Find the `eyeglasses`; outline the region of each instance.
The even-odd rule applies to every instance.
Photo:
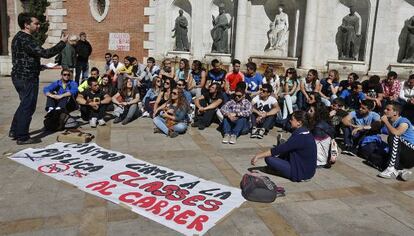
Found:
[[[172,95],[178,95],[178,93],[176,92],[172,92]]]
[[[70,76],[70,74],[68,73],[65,73],[61,75],[65,76]]]

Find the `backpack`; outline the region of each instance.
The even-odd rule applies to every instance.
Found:
[[[285,192],[284,188],[276,186],[276,184],[270,180],[267,176],[262,176],[256,173],[248,173],[244,174],[240,183],[240,187],[242,191],[242,196],[247,200],[255,202],[269,203],[274,201],[277,197],[284,196]]]
[[[46,131],[50,131],[54,132],[56,131],[63,130],[65,127],[65,125],[69,118],[69,115],[64,112],[61,110],[56,110],[54,109],[47,113],[47,114],[45,117],[44,123],[44,127]]]

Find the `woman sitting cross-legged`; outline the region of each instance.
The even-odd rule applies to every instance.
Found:
[[[126,125],[131,121],[139,117],[141,112],[138,107],[138,103],[140,99],[138,90],[133,87],[133,81],[131,78],[127,78],[123,83],[121,90],[116,94],[112,97],[112,101],[114,104],[115,108],[113,113],[116,117],[113,122],[118,123],[122,121],[122,125]]]
[[[278,145],[267,151],[255,155],[251,160],[251,165],[256,165],[257,161],[264,158],[268,167],[277,172],[283,177],[287,178],[293,181],[298,182],[311,179],[314,175],[316,170],[317,152],[316,144],[313,136],[306,127],[306,112],[302,111],[294,111],[289,122],[294,130],[290,138],[284,143]]]
[[[161,110],[160,114],[153,119],[153,121],[156,127],[154,132],[161,132],[167,135],[172,138],[176,137],[180,134],[185,133],[187,128],[188,112],[190,107],[183,94],[182,89],[174,88],[171,93],[171,96],[168,102],[164,103],[159,109]]]

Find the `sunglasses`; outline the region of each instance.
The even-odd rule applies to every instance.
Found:
[[[176,92],[172,92],[172,95],[178,95],[178,93]]]
[[[293,72],[291,71],[286,72],[289,74],[293,74]]]
[[[265,92],[263,93],[268,93],[270,91],[262,89],[259,91]]]
[[[65,76],[70,76],[70,74],[68,73],[65,73],[61,75]]]
[[[161,80],[157,80],[156,83],[162,82],[161,81]]]
[[[177,86],[184,86],[184,84],[178,83]]]
[[[170,85],[170,83],[169,82],[165,82],[164,85]]]
[[[237,98],[240,98],[244,96],[241,94],[235,94],[236,99]]]

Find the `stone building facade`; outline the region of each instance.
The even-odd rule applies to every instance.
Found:
[[[104,53],[108,51],[123,56],[132,55],[143,61],[148,55],[160,60],[166,57],[177,59],[181,57],[200,60],[207,63],[213,58],[218,58],[224,63],[229,63],[233,57],[245,62],[249,59],[255,61],[264,66],[271,64],[281,70],[291,66],[296,66],[304,70],[314,68],[323,72],[333,68],[345,73],[353,71],[363,74],[384,74],[391,69],[406,75],[414,72],[414,64],[398,60],[402,49],[409,51],[406,46],[414,47],[414,33],[404,34],[407,24],[412,18],[414,28],[414,0],[226,0],[127,0],[123,1],[109,0],[50,0],[51,4],[47,12],[50,23],[49,37],[45,47],[58,42],[62,29],[72,33],[86,32],[94,49],[91,59],[96,65],[102,62]],[[229,53],[212,53],[213,38],[212,33],[213,26],[212,19],[218,16],[220,7],[224,9],[230,26],[227,28]],[[174,50],[175,40],[172,30],[180,9],[184,11],[184,16],[188,22],[189,51],[179,52]],[[0,0],[1,4],[7,3],[6,15],[10,18],[8,23],[9,33],[6,37],[2,32],[2,46],[5,38],[9,41],[18,29],[16,22],[17,14],[22,11],[22,0]],[[272,50],[271,39],[280,37],[282,31],[274,30],[280,27],[276,16],[284,16],[288,23],[284,30],[284,43]],[[348,14],[353,16],[348,19],[355,19],[355,33],[346,31]],[[351,57],[345,60],[339,56],[340,48],[353,51]],[[10,59],[6,56],[0,56],[0,63]],[[350,14],[350,7],[354,8],[355,14]],[[4,20],[0,24],[4,29]],[[4,73],[4,69],[0,68],[0,73]]]

